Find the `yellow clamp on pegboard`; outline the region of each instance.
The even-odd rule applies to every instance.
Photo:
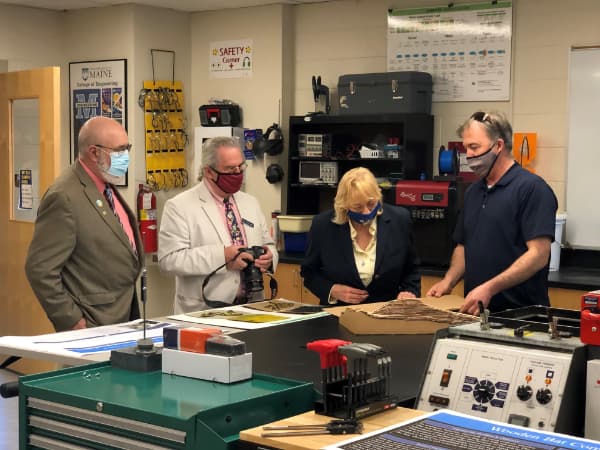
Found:
[[[143,82],[143,88],[140,95],[140,102],[144,109],[146,161],[146,173],[147,183],[155,190],[163,190],[178,187],[185,187],[188,183],[188,176],[186,166],[185,147],[188,142],[188,137],[186,129],[186,122],[183,111],[184,103],[183,86],[181,81],[172,81],[148,80]]]

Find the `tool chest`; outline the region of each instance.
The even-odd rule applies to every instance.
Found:
[[[339,115],[364,114],[407,113],[421,113],[430,114],[432,99],[432,77],[430,73],[413,71],[392,72],[341,75],[338,83],[339,105]]]
[[[20,399],[19,411],[20,449],[58,448],[71,449],[123,448],[151,450],[234,450],[241,430],[277,420],[311,410],[313,406],[314,394],[313,384],[258,374],[254,374],[252,379],[232,384],[223,384],[163,373],[159,370],[143,373],[114,368],[107,362],[22,377],[20,381]]]

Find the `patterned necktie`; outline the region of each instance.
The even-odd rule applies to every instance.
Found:
[[[105,187],[104,191],[104,195],[112,211],[118,219],[119,219],[118,215],[116,211],[112,189],[110,185],[106,184]]]
[[[225,210],[225,214],[227,222],[233,245],[244,245],[244,242],[242,233],[233,210],[233,206],[229,199],[224,199]]]

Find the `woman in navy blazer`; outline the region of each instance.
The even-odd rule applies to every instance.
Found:
[[[420,297],[420,275],[413,239],[412,224],[408,210],[383,203],[381,191],[373,174],[367,168],[359,167],[347,172],[340,181],[334,202],[334,210],[322,213],[314,217],[308,237],[308,246],[301,272],[306,287],[319,298],[322,305],[330,305],[339,303],[352,304],[390,300],[398,298]]]

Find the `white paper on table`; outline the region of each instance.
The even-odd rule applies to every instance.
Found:
[[[171,316],[167,317],[170,319],[209,325],[242,329],[259,329],[324,316],[330,314],[324,311],[308,314],[297,314],[266,311],[262,311],[245,307],[242,305],[233,305],[230,307],[218,308]],[[211,314],[227,312],[229,311],[241,315],[267,315],[279,318],[273,321],[256,323],[252,322],[247,322],[221,316],[213,317],[202,317],[201,315],[206,313]]]
[[[0,346],[6,350],[14,349],[43,354],[49,354],[74,358],[106,360],[109,352],[116,349],[135,346],[138,340],[144,336],[142,325],[142,319],[120,324],[97,327],[33,336],[6,336],[0,337]],[[162,346],[163,328],[175,324],[168,322],[161,322],[148,320],[148,326],[146,330],[146,337],[152,339],[156,346]],[[99,355],[103,354],[102,358],[94,358],[93,355]]]

